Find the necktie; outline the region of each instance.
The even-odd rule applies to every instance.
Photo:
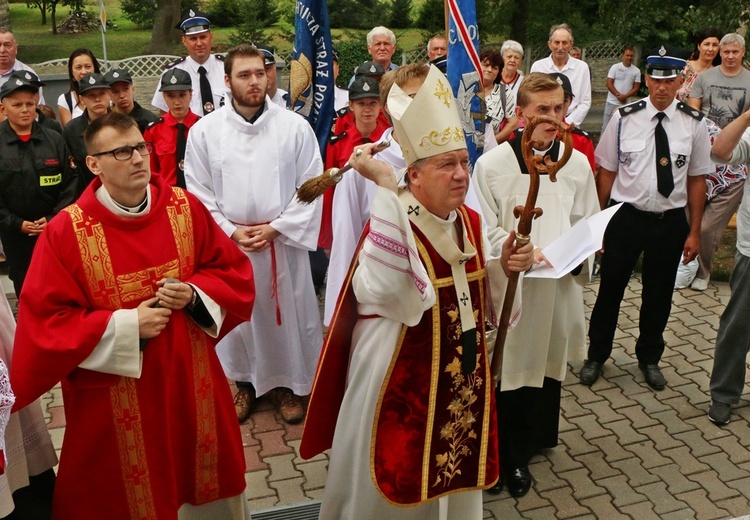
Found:
[[[672,173],[671,159],[667,134],[661,123],[666,113],[660,112],[655,115],[658,119],[655,129],[654,137],[655,141],[656,157],[657,185],[658,192],[666,198],[668,198],[674,188],[674,183]]]
[[[207,71],[202,65],[198,69],[200,77],[199,81],[200,85],[202,106],[203,106],[203,115],[207,115],[214,110],[213,100],[213,96],[210,83],[207,77]]]
[[[179,123],[176,125],[177,129],[177,142],[176,157],[177,161],[176,176],[177,178],[176,185],[182,188],[186,188],[184,169],[184,159],[186,148],[187,128],[183,123]]]

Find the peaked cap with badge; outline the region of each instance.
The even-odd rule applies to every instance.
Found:
[[[388,96],[387,105],[407,166],[420,159],[424,159],[440,154],[467,148],[465,138],[457,108],[457,104],[448,81],[444,74],[432,64],[430,70],[423,84],[413,99],[396,84],[392,86]]]
[[[184,35],[189,35],[198,34],[210,31],[210,21],[207,14],[198,10],[190,9],[182,18],[176,28],[182,31]]]
[[[569,79],[565,74],[561,73],[550,73],[549,75],[553,77],[558,84],[563,88],[564,95],[568,95],[574,97],[572,90],[572,86]]]
[[[107,71],[104,75],[104,79],[111,85],[118,82],[123,82],[133,84],[133,80],[128,70],[120,68],[115,68]]]
[[[366,76],[358,76],[354,81],[350,87],[348,96],[350,101],[355,100],[369,98],[379,98],[380,93],[379,88],[379,83],[373,78]]]
[[[373,61],[367,61],[355,69],[355,78],[362,76],[366,76],[374,78],[379,78],[385,73],[385,69],[380,63]]]
[[[192,80],[189,73],[182,69],[174,68],[166,71],[161,78],[159,90],[160,92],[169,91],[177,91],[192,90]]]
[[[13,92],[20,89],[30,90],[37,93],[40,87],[44,86],[44,83],[39,80],[38,76],[32,72],[24,70],[18,70],[13,72],[8,76],[8,80],[0,88],[0,101],[8,95]]]
[[[110,90],[110,85],[102,74],[98,73],[88,73],[79,80],[79,94],[82,94],[90,90],[99,89],[103,89]]]
[[[664,45],[649,52],[646,62],[646,74],[652,78],[667,79],[676,77],[682,73],[686,64],[686,61],[690,53],[688,51],[667,45]]]

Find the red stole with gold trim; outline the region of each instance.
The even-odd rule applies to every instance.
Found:
[[[473,372],[468,374],[462,372],[461,323],[458,314],[458,297],[452,281],[451,268],[416,226],[412,226],[420,255],[437,290],[437,300],[432,309],[426,312],[417,326],[404,328],[382,390],[373,433],[373,457],[371,463],[374,480],[385,499],[398,504],[415,504],[457,491],[490,487],[497,479],[499,471],[494,394],[484,340],[485,263],[482,248],[481,224],[477,214],[462,206],[459,210],[460,219],[467,228],[467,236],[478,252],[465,265],[477,327],[477,362]]]

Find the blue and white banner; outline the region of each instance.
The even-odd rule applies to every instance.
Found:
[[[486,110],[483,91],[481,64],[479,58],[479,43],[475,4],[475,0],[447,0],[449,12],[449,45],[447,75],[457,101],[472,166],[481,154],[484,146],[485,118]]]
[[[326,0],[298,0],[295,9],[295,41],[291,66],[289,90],[289,107],[306,118],[313,128],[317,137],[322,154],[324,154],[334,112],[334,88],[332,44]]]

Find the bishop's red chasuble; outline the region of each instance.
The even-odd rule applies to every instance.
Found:
[[[480,217],[463,205],[458,211],[460,221],[477,253],[464,264],[470,294],[458,295],[454,286],[451,267],[412,220],[412,226],[419,254],[437,291],[437,301],[414,328],[403,325],[389,370],[382,387],[373,427],[370,464],[373,481],[380,492],[388,501],[398,505],[416,504],[455,492],[490,487],[498,478],[499,462],[493,386],[484,341],[486,271]],[[310,401],[300,452],[303,457],[309,458],[331,447],[340,407],[346,387],[348,363],[350,358],[352,331],[357,320],[372,318],[358,315],[351,281],[362,244],[369,231],[368,223],[339,300],[324,346]],[[476,362],[469,373],[462,369],[463,347],[458,298],[471,297],[476,323]]]
[[[112,214],[95,197],[100,181],[93,182],[79,199],[53,219],[39,239],[21,300],[11,379],[21,408],[61,381],[67,425],[61,455],[53,507],[55,519],[176,519],[179,507],[185,503],[198,505],[240,494],[245,489],[243,448],[231,393],[214,349],[217,339],[210,338],[184,311],[173,311],[166,329],[148,342],[142,355],[142,374],[136,379],[78,368],[102,338],[114,310],[134,308],[156,293],[156,281],[169,276],[199,287],[227,313],[220,332],[220,337],[250,316],[254,294],[252,271],[249,260],[214,222],[208,211],[194,196],[153,176],[150,185],[152,200],[149,214],[128,221]]]

